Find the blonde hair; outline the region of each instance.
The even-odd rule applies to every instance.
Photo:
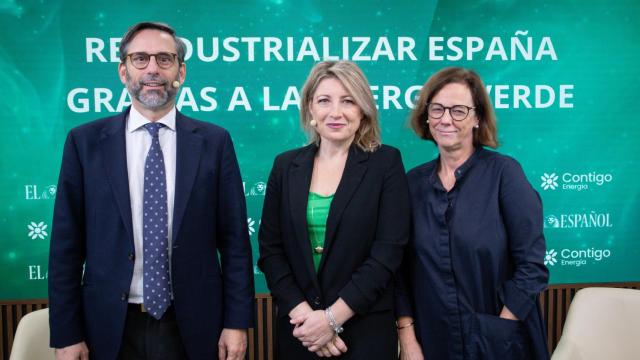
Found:
[[[309,124],[312,118],[310,107],[315,91],[322,80],[333,78],[338,79],[353,98],[356,105],[360,107],[363,117],[355,134],[354,143],[364,151],[373,152],[381,145],[381,133],[378,120],[378,114],[368,82],[360,68],[355,64],[349,61],[325,61],[317,64],[313,67],[303,87],[300,103],[300,116],[301,126],[307,134],[310,142],[319,145],[320,138],[314,127]]]
[[[419,96],[419,98],[410,116],[410,124],[415,133],[422,139],[434,141],[433,136],[426,121],[428,117],[427,112],[427,105],[439,91],[447,85],[453,83],[465,84],[470,91],[473,102],[474,110],[479,122],[479,127],[473,130],[473,144],[476,146],[481,145],[496,148],[498,148],[496,118],[489,96],[483,83],[479,76],[475,71],[459,67],[448,67],[437,72],[429,78],[421,90]]]

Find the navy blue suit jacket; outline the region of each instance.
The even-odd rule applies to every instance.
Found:
[[[134,263],[134,248],[126,157],[125,138],[127,112],[89,123],[70,130],[65,143],[54,213],[49,263],[49,286],[51,346],[59,348],[83,341],[87,342],[92,359],[114,359],[118,353],[123,333]],[[217,126],[189,118],[177,112],[176,117],[177,144],[175,193],[171,265],[175,314],[183,342],[190,358],[217,359],[217,342],[222,328],[247,328],[252,325],[254,292],[251,252],[246,223],[246,209],[241,178],[232,142],[227,131]]]

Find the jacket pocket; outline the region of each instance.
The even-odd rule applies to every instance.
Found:
[[[470,359],[506,359],[521,360],[528,359],[530,355],[527,336],[524,325],[521,321],[504,319],[497,316],[486,314],[477,313],[472,316],[469,336],[466,343],[466,350],[467,354]]]

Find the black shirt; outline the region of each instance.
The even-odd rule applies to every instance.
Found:
[[[529,354],[526,358],[548,358],[538,296],[547,287],[548,271],[543,262],[545,250],[541,199],[527,180],[518,162],[509,157],[478,147],[469,159],[455,171],[456,183],[450,191],[445,190],[438,175],[439,158],[410,170],[408,175],[413,215],[412,233],[398,284],[397,308],[398,316],[408,315],[414,317],[416,333],[426,359],[464,359],[480,357],[496,358],[512,358],[514,353],[494,353],[492,342],[510,342],[513,351],[520,350]],[[504,304],[521,322],[498,318]],[[503,343],[496,346],[505,348]]]

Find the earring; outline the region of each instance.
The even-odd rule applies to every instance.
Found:
[[[429,120],[427,118],[426,123],[429,124]]]
[[[309,123],[309,125],[313,127],[317,126],[317,121],[315,119],[311,119]]]
[[[473,127],[477,129],[479,128],[479,124],[477,124]]]

